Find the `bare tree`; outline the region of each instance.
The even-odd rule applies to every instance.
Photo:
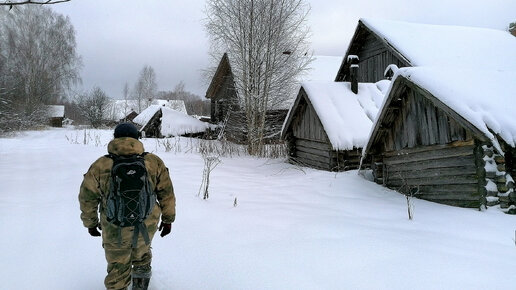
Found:
[[[42,105],[59,103],[72,85],[80,81],[79,72],[81,61],[76,50],[75,32],[69,18],[62,16],[45,7],[38,7],[23,6],[10,12],[5,9],[0,9],[0,95],[5,104],[0,109],[2,114],[7,113],[16,119],[10,120],[11,124],[17,123],[19,125],[5,127],[0,123],[0,130],[23,129],[23,127],[31,126],[38,122]]]
[[[138,106],[139,114],[143,110],[149,105],[151,100],[154,99],[157,93],[157,88],[156,75],[154,70],[150,65],[145,65],[142,69],[139,74],[139,78],[135,84],[133,92],[133,98],[138,101]]]
[[[36,1],[32,0],[20,1],[14,1],[6,0],[8,1],[0,2],[0,6],[10,6],[10,10],[13,6],[26,5],[28,4],[41,5],[56,4],[61,3],[68,2],[72,0],[48,0]]]
[[[105,92],[99,87],[95,87],[89,94],[85,95],[80,95],[77,101],[79,107],[83,115],[95,129],[102,125],[107,113],[109,103],[109,99]]]
[[[262,0],[250,0],[246,1],[232,0],[208,0],[206,12],[207,18],[205,26],[212,43],[212,53],[218,60],[224,52],[228,53],[234,77],[235,85],[241,106],[245,111],[247,126],[248,150],[250,154],[256,155],[262,151],[265,128],[265,120],[267,109],[285,108],[296,86],[296,77],[306,69],[311,59],[308,40],[309,31],[306,21],[310,8],[303,0],[282,0],[278,1]]]

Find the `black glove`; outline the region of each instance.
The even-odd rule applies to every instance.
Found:
[[[88,228],[88,231],[91,236],[96,237],[101,236],[101,234],[97,229],[98,226],[99,231],[100,229],[101,231],[101,227],[100,224],[97,226],[96,227]]]
[[[159,231],[161,232],[160,236],[163,237],[167,235],[171,232],[171,225],[172,224],[168,223],[161,222],[160,226],[159,227]]]

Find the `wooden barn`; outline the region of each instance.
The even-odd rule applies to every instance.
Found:
[[[240,106],[238,94],[235,88],[235,79],[233,74],[231,60],[226,52],[220,61],[206,93],[205,97],[211,100],[211,119],[212,123],[223,123],[223,129],[228,140],[237,143],[242,143],[246,142],[247,132],[245,117],[245,113]],[[333,80],[338,69],[342,61],[342,57],[322,56],[315,56],[310,68],[306,74],[302,76],[302,80]],[[264,141],[268,143],[273,142],[278,142],[280,137],[281,129],[287,115],[289,107],[292,103],[297,92],[293,91],[292,97],[284,107],[272,108],[266,112],[266,127],[268,131],[264,133],[267,137]]]
[[[135,124],[139,125],[142,137],[153,138],[160,138],[178,136],[195,136],[204,134],[204,132],[212,127],[208,123],[202,122],[197,119],[182,112],[174,110],[166,106],[158,105],[151,105],[137,116],[133,121]]]
[[[212,122],[217,123],[223,121],[229,111],[239,111],[240,109],[237,93],[235,87],[233,73],[231,69],[231,65],[227,53],[224,54],[218,66],[209,86],[205,97],[211,100],[211,118]]]
[[[289,158],[290,162],[314,168],[332,171],[340,171],[354,169],[359,167],[362,148],[365,144],[374,119],[383,100],[384,94],[380,89],[389,86],[384,83],[357,83],[357,92],[352,92],[352,84],[348,82],[317,82],[313,81],[303,83],[295,101],[285,121],[281,136],[287,143]]]
[[[406,194],[412,194],[423,199],[454,206],[480,208],[498,204],[508,211],[516,212],[516,199],[514,188],[516,129],[516,119],[514,115],[516,108],[516,70],[510,71],[415,67],[400,69],[375,123],[370,137],[364,151],[363,165],[370,164],[373,169],[374,180],[378,183]]]
[[[49,122],[49,125],[53,127],[62,127],[65,116],[65,106],[63,105],[48,105],[47,107],[46,105]]]
[[[358,74],[358,82],[376,82],[384,79],[388,67],[394,65],[398,67],[431,66],[460,67],[469,67],[473,65],[477,67],[507,67],[504,63],[506,56],[514,54],[513,44],[515,40],[508,32],[490,29],[471,27],[439,25],[433,25],[373,19],[360,19],[336,77],[335,81],[351,81],[350,69],[353,61],[356,58],[360,67]],[[496,50],[496,55],[492,53]]]

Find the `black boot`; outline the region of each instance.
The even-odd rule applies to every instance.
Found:
[[[144,266],[135,266],[133,269],[132,278],[133,276],[132,283],[133,283],[132,290],[147,290],[149,285],[151,274],[151,267],[150,265],[146,265]]]
[[[133,278],[133,283],[132,290],[147,290],[150,280],[150,278]]]

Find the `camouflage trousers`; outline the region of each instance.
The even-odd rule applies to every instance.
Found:
[[[131,276],[140,277],[150,277],[151,273],[151,266],[152,256],[150,244],[146,245],[142,235],[140,234],[136,248],[132,248],[132,240],[134,231],[134,227],[121,228],[121,231],[116,230],[116,235],[114,232],[115,228],[103,230],[103,245],[107,262],[107,275],[104,282],[107,289],[127,289],[131,282]],[[152,239],[156,231],[156,225],[148,226],[149,238]],[[121,236],[121,240],[118,239],[118,232]]]

